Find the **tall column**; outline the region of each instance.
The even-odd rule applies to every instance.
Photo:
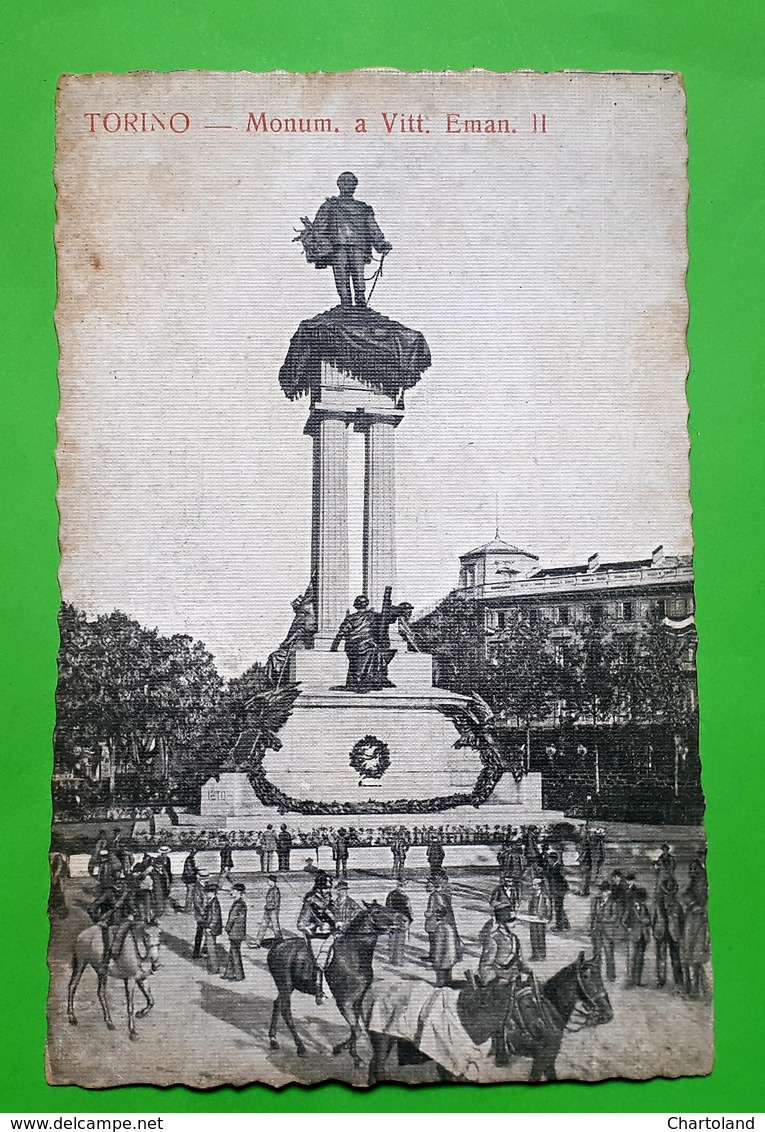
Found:
[[[397,421],[375,420],[367,427],[365,442],[365,481],[363,547],[363,567],[364,589],[373,608],[379,609],[385,587],[389,585],[395,587],[395,483],[394,428]]]
[[[312,574],[316,583],[317,634],[315,640],[315,648],[327,650],[348,608],[349,567],[348,522],[348,477],[347,472],[348,450],[347,425],[345,419],[317,414],[312,422],[313,454],[312,537]]]

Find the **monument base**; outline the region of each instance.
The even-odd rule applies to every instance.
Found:
[[[303,816],[287,811],[283,814],[273,807],[263,805],[255,794],[245,772],[232,772],[208,780],[202,788],[200,816],[186,814],[181,817],[181,825],[190,827],[244,832],[264,830],[269,823],[276,826],[284,820],[291,829],[295,827],[335,829],[342,827],[373,829],[383,826],[402,826],[408,829],[436,829],[449,826],[482,827],[535,825],[542,827],[565,819],[563,812],[546,810],[532,804],[534,797],[541,798],[541,774],[527,775],[518,792],[509,774],[505,775],[487,802],[479,807],[462,805],[430,813],[394,812],[390,814],[366,812],[347,814],[315,814]]]
[[[347,660],[343,652],[296,651],[291,660],[290,679],[301,687],[290,717],[279,732],[280,750],[267,752],[262,763],[267,782],[294,805],[283,804],[285,814],[307,802],[328,807],[351,804],[354,812],[331,815],[333,824],[396,821],[430,825],[450,821],[473,824],[492,820],[531,824],[542,816],[542,775],[528,775],[518,784],[506,773],[485,805],[477,808],[468,803],[483,766],[478,750],[455,746],[460,736],[448,712],[467,703],[466,697],[433,686],[431,655],[400,650],[392,659],[387,673],[395,687],[358,694],[346,688]],[[253,829],[273,820],[276,810],[261,803],[245,773],[227,772],[207,781],[202,789],[201,818],[225,820],[229,828],[243,828],[242,818],[253,818]],[[417,805],[439,799],[437,810],[423,812]],[[331,814],[309,814],[324,824]],[[504,820],[497,815],[506,810]]]
[[[201,790],[200,816],[206,819],[236,819],[265,813],[266,809],[257,797],[247,775],[243,772],[223,772],[216,778],[207,779]]]

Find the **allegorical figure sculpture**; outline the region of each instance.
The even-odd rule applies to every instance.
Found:
[[[304,594],[294,599],[291,603],[294,615],[287,635],[276,650],[268,656],[265,673],[267,686],[276,687],[285,682],[286,671],[291,655],[295,650],[310,647],[316,628],[313,585],[310,584]]]
[[[388,665],[397,652],[390,647],[389,626],[398,621],[410,648],[416,649],[408,623],[413,607],[408,603],[391,605],[389,587],[385,592],[382,611],[377,612],[370,608],[367,596],[361,595],[354,600],[354,612],[347,614],[340,626],[331,647],[331,651],[337,651],[341,642],[345,642],[345,650],[348,661],[348,670],[346,686],[349,690],[360,693],[394,687],[387,674]]]
[[[339,196],[331,196],[321,205],[312,224],[307,218],[301,218],[305,229],[295,238],[302,243],[308,261],[320,269],[331,265],[342,308],[352,308],[351,280],[357,307],[366,307],[366,295],[364,271],[365,265],[371,262],[373,249],[384,256],[392,250],[392,246],[385,238],[376,220],[372,207],[354,197],[358,181],[352,172],[344,172],[338,178]]]

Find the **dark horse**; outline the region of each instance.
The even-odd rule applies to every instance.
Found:
[[[472,1042],[479,1047],[491,1039],[497,1065],[507,1064],[510,1056],[532,1058],[530,1081],[557,1080],[555,1065],[564,1033],[612,1021],[613,1014],[610,1001],[603,985],[598,958],[586,959],[582,951],[575,961],[555,974],[540,987],[539,994],[514,995],[510,987],[495,984],[485,988],[468,986],[458,991],[457,1009],[460,1020]],[[373,1053],[369,1075],[370,1084],[380,1081],[392,1045],[397,1041],[400,1064],[411,1064],[432,1059],[403,1039],[369,1030]],[[453,1079],[453,1074],[437,1063],[439,1079]]]
[[[356,1067],[361,1065],[356,1046],[357,1035],[360,1029],[359,1014],[362,999],[373,978],[372,960],[379,935],[401,926],[401,916],[376,903],[365,904],[365,908],[351,921],[346,931],[337,937],[331,958],[325,970],[326,982],[340,1011],[350,1028],[350,1037],[333,1049],[335,1056],[347,1047]],[[312,995],[316,994],[316,967],[304,938],[290,938],[274,945],[268,955],[267,964],[278,993],[273,1005],[269,1034],[271,1049],[279,1049],[276,1033],[280,1013],[292,1036],[299,1057],[306,1057],[306,1050],[294,1024],[291,1008],[291,997],[293,990]]]

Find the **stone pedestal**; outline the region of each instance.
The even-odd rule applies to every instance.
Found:
[[[515,782],[511,774],[506,773],[500,781],[490,799],[490,804],[520,807],[525,811],[542,811],[542,775],[538,773],[531,773],[527,775],[519,782]]]
[[[209,779],[202,787],[200,810],[202,816],[208,818],[220,818],[249,816],[264,812],[264,808],[255,794],[247,775],[241,772],[223,772],[216,778]]]
[[[481,768],[478,752],[454,746],[459,734],[449,718],[440,709],[443,705],[460,706],[465,698],[432,686],[432,658],[426,654],[398,652],[388,668],[394,688],[360,694],[345,689],[347,663],[344,653],[325,653],[314,650],[295,653],[293,673],[302,688],[289,719],[280,732],[281,751],[267,753],[263,766],[270,781],[294,799],[332,802],[404,801],[471,792]],[[353,746],[368,737],[387,746],[391,764],[380,778],[364,777],[349,763]]]

